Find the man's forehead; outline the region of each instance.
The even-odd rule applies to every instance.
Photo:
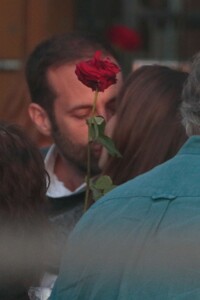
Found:
[[[92,55],[88,55],[80,58],[74,59],[70,61],[63,61],[59,63],[54,65],[55,66],[51,66],[48,68],[48,72],[50,70],[54,70],[67,66],[72,66],[72,67],[81,62],[82,61],[86,61],[91,60],[94,56],[95,52],[94,52],[92,53],[90,54]],[[119,65],[119,64],[115,58],[110,54],[102,52],[102,59],[108,58],[116,64]]]
[[[68,63],[63,65],[56,68],[49,68],[47,75],[48,81],[51,86],[56,93],[58,98],[66,97],[66,95],[68,99],[71,103],[71,99],[73,99],[73,105],[79,104],[86,105],[90,105],[93,100],[94,92],[80,81],[78,79],[75,73],[76,66],[76,62]],[[117,83],[111,86],[106,90],[102,93],[100,92],[98,97],[100,102],[102,98],[103,99],[109,102],[111,98],[115,97],[118,92],[122,82],[122,77],[121,72],[117,74]],[[63,92],[65,95],[63,96]]]

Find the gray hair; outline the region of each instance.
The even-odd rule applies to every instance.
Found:
[[[200,52],[194,56],[193,62],[191,67],[191,71],[184,85],[182,93],[182,101],[183,99],[181,106],[182,124],[183,124],[186,130],[186,134],[189,136],[194,135],[199,135],[200,133]]]

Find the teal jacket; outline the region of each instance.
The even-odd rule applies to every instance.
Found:
[[[155,300],[176,299],[200,299],[200,136],[192,136],[185,144],[174,158],[144,174],[116,188],[92,206],[82,218],[73,231],[68,241],[59,275],[51,296],[50,300],[126,300],[151,299]]]

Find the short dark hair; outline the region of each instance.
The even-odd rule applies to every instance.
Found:
[[[110,55],[115,57],[114,51],[108,44],[91,33],[80,32],[76,32],[66,33],[54,36],[48,39],[41,42],[33,51],[28,58],[25,68],[26,79],[28,84],[29,89],[31,98],[32,101],[37,103],[45,109],[49,113],[51,113],[55,96],[48,83],[47,78],[47,71],[51,68],[58,67],[64,64],[71,63],[84,59],[91,58],[96,50],[101,50],[103,55]]]
[[[103,172],[111,177],[116,185],[120,184],[132,178],[149,170],[157,165],[162,163],[174,156],[187,138],[184,128],[181,123],[180,109],[182,88],[188,75],[187,73],[169,68],[164,66],[154,65],[150,66],[144,66],[131,73],[125,82],[118,96],[116,104],[118,108],[116,113],[117,119],[117,123],[113,135],[113,139],[118,149],[122,154],[122,158],[109,157]]]

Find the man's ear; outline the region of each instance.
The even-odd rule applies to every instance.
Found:
[[[36,125],[37,129],[43,134],[47,136],[51,136],[51,124],[48,116],[46,111],[39,105],[35,103],[31,103],[29,106],[28,110],[30,117],[35,125]]]

